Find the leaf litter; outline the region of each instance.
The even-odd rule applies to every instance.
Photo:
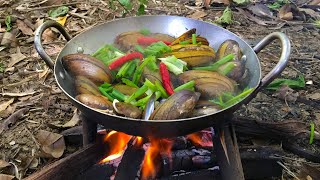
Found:
[[[43,68],[44,62],[40,60],[38,56],[30,56],[35,52],[33,46],[30,51],[21,51],[26,56],[34,61],[21,61],[14,64],[9,71],[3,73],[3,75],[0,79],[7,85],[12,84],[0,92],[5,93],[11,93],[1,97],[1,104],[6,102],[13,98],[17,99],[17,103],[12,102],[6,109],[5,112],[11,111],[8,116],[16,112],[15,108],[19,109],[28,106],[31,108],[25,121],[16,121],[14,126],[3,132],[5,138],[1,139],[1,143],[5,144],[4,152],[11,149],[5,146],[14,140],[18,146],[20,141],[27,144],[30,149],[34,149],[34,145],[33,141],[28,134],[23,137],[19,133],[26,123],[32,128],[39,130],[46,130],[50,135],[50,123],[59,121],[59,126],[67,125],[66,120],[73,122],[69,126],[80,123],[77,121],[72,121],[72,116],[77,116],[75,112],[64,111],[49,104],[49,108],[44,110],[42,103],[52,97],[55,103],[63,105],[62,109],[66,106],[73,107],[71,104],[56,85],[53,75],[49,70]],[[219,18],[225,8],[221,3],[217,6],[219,0],[203,1],[197,0],[198,7],[190,5],[190,1],[185,0],[183,5],[180,1],[174,1],[168,4],[160,1],[155,4],[151,1],[138,11],[139,4],[132,3],[132,10],[124,0],[121,7],[118,2],[113,3],[116,9],[112,9],[107,5],[89,0],[84,3],[67,6],[72,10],[76,9],[75,13],[62,16],[66,21],[65,26],[74,35],[98,23],[108,21],[118,17],[122,17],[130,15],[136,15],[137,11],[142,14],[171,14],[184,16],[189,15],[196,19],[202,19],[205,21],[212,21]],[[244,6],[237,6],[236,2],[244,2],[241,0],[224,0],[225,3],[233,4],[230,8],[234,17],[232,23],[223,26],[241,37],[248,40],[257,41],[271,32],[268,28],[276,28],[288,34],[294,45],[292,54],[296,56],[316,55],[320,53],[317,47],[319,38],[316,34],[314,29],[309,29],[306,31],[297,30],[293,32],[290,30],[296,27],[297,19],[303,19],[290,10],[293,15],[293,19],[289,21],[284,21],[280,19],[271,19],[266,16],[259,16],[252,11],[248,11]],[[292,118],[299,118],[300,121],[309,122],[317,114],[313,109],[296,101],[288,101],[288,105],[296,114],[296,116],[286,113],[278,113],[286,104],[277,97],[273,97],[263,94],[268,97],[262,100],[261,95],[248,105],[247,116],[253,116],[260,118],[279,120],[286,120]],[[315,94],[318,87],[319,77],[319,70],[315,64],[305,61],[297,63],[293,59],[288,66],[294,66],[305,75],[311,69],[312,77],[307,77],[315,83],[307,86],[308,87],[284,89],[285,85],[281,85],[278,90],[283,91],[284,97],[288,99],[288,93],[299,93],[299,97],[310,97]],[[0,52],[0,56],[5,57],[16,52],[13,47],[17,46],[19,41],[23,43],[20,47],[30,47],[33,45],[29,42],[24,43],[24,38],[32,38],[31,31],[23,32],[23,25],[12,21],[12,31],[3,33],[6,37],[1,47],[7,47]],[[30,14],[30,20],[36,28],[45,20],[52,19],[52,17],[48,18],[48,12],[51,8],[37,10],[36,8],[41,8],[54,5],[68,3],[64,0],[49,0],[47,1],[37,1],[33,4],[26,4],[30,2],[23,2],[21,6],[14,4],[25,10],[20,11],[24,16],[28,10]],[[50,55],[54,58],[60,51],[64,44],[57,38],[59,34],[49,28],[43,36],[45,48]],[[30,82],[16,83],[17,77],[23,79],[25,76],[17,76],[20,65],[26,65],[30,70],[43,69],[33,76]],[[31,83],[34,89],[44,89],[48,90],[40,96],[36,93],[27,94],[23,96],[17,96],[19,91],[23,93],[26,92],[23,85]],[[258,53],[263,63],[262,70],[267,73],[274,65],[266,60],[264,52]],[[311,23],[316,19],[317,15],[313,15],[309,8],[304,6],[305,11],[297,4],[298,10],[304,13]],[[47,158],[54,158],[52,154],[53,150],[56,145],[46,145],[52,148],[47,149]],[[274,53],[278,52],[278,47],[274,49],[268,47],[265,51],[270,51]],[[9,58],[3,62],[3,67],[7,67],[10,60]],[[258,103],[255,114],[249,111]],[[299,109],[309,113],[307,116],[303,116]],[[272,10],[275,16],[281,7]],[[164,11],[154,11],[159,7],[163,7]],[[277,91],[266,91],[271,94],[276,94]],[[306,28],[303,23],[299,22],[299,26]],[[307,48],[303,47],[304,42],[308,42]],[[124,13],[123,6],[129,9]],[[0,122],[4,121],[6,117],[1,117]],[[283,79],[291,79],[287,76],[283,76]],[[60,132],[61,129],[55,129],[55,132]],[[43,125],[44,119],[48,124]],[[202,9],[203,5],[209,9]],[[108,14],[107,12],[101,9],[108,9]],[[193,10],[190,14],[190,6]],[[19,97],[25,98],[19,101]],[[244,13],[236,10],[241,9]],[[184,5],[188,3],[189,8]],[[19,151],[18,155],[24,153]],[[31,28],[29,24],[24,24]],[[304,63],[308,63],[305,65],[300,65]],[[314,20],[310,21],[310,17]],[[26,141],[22,141],[25,137]],[[18,28],[21,33],[18,33]]]

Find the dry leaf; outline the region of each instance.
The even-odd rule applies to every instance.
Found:
[[[290,4],[286,4],[280,8],[278,15],[279,18],[285,20],[293,20],[293,13],[291,12],[291,8]]]
[[[3,160],[0,160],[0,170],[3,168],[10,166],[11,166],[11,164]]]
[[[206,12],[202,11],[196,11],[196,12],[188,16],[190,18],[195,19],[199,19],[206,16],[208,14]]]
[[[46,155],[49,155],[49,157],[58,158],[62,156],[66,147],[65,146],[65,142],[63,136],[59,134],[50,132],[48,131],[40,130],[36,137],[38,141],[41,145],[41,148]]]
[[[23,34],[28,35],[33,35],[33,30],[29,27],[27,26],[25,22],[18,19],[16,21],[18,29],[20,29]]]
[[[299,93],[297,92],[293,92],[295,91],[286,85],[284,85],[280,87],[275,94],[278,98],[285,100],[285,101],[294,102],[296,101],[298,96],[299,96]]]
[[[57,18],[56,21],[57,22],[63,26],[65,25],[67,18],[67,14],[66,16],[60,17]]]
[[[46,29],[43,33],[42,37],[43,41],[43,43],[46,43],[54,41],[57,37],[55,33],[50,29]]]
[[[11,99],[5,102],[0,104],[0,113],[6,109],[9,105],[13,103],[14,99],[14,98]]]
[[[11,180],[15,178],[15,176],[4,174],[0,174],[0,180]]]
[[[11,59],[7,67],[9,68],[21,61],[25,59],[26,58],[27,58],[25,55],[20,52],[20,48],[18,47],[17,49],[17,53],[13,54],[10,55]]]
[[[317,93],[309,94],[307,96],[308,98],[316,100],[320,100],[320,92],[315,92]]]
[[[313,179],[316,180],[320,179],[320,170],[317,168],[309,165],[305,163],[302,164],[302,165],[300,174],[306,176],[310,176],[312,180]]]
[[[11,92],[4,93],[6,92],[0,93],[2,96],[20,97],[34,94],[38,91],[32,91],[30,92],[24,92],[10,93]]]
[[[62,125],[60,124],[49,124],[52,125],[53,127],[62,128],[68,128],[76,126],[80,121],[80,112],[76,109],[74,112],[74,114],[70,121],[69,121],[66,123]]]
[[[6,119],[0,124],[0,134],[4,131],[10,128],[8,127],[13,124],[22,117],[23,117],[23,115],[30,109],[28,108],[25,108],[21,109],[14,113]]]
[[[18,42],[15,35],[15,31],[13,30],[10,32],[6,32],[4,33],[1,41],[1,45],[7,47],[17,47],[18,43]]]
[[[319,5],[320,4],[320,0],[314,0],[310,2],[309,5]]]
[[[257,3],[255,4],[250,5],[246,8],[249,10],[254,14],[257,16],[264,18],[274,18],[273,15],[273,14],[269,8],[264,4],[260,3]]]
[[[48,72],[49,72],[49,68],[46,66],[45,66],[43,71],[42,69],[39,73],[39,79],[43,78],[43,77],[47,76]]]

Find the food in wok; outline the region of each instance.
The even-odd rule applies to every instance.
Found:
[[[150,32],[145,29],[138,31],[132,31],[119,34],[115,39],[114,44],[106,44],[91,55],[83,54],[70,54],[62,57],[62,63],[67,72],[74,78],[74,88],[76,92],[76,99],[90,107],[104,112],[137,119],[141,119],[147,103],[154,93],[156,102],[154,112],[150,115],[150,120],[167,120],[187,118],[210,114],[229,107],[238,102],[252,92],[253,88],[246,87],[247,71],[245,67],[245,58],[237,42],[230,39],[222,43],[217,50],[213,49],[206,38],[196,34],[196,29],[189,30],[177,38],[164,34]]]

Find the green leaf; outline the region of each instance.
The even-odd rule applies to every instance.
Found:
[[[219,24],[231,24],[233,23],[233,19],[232,10],[228,7],[226,7],[226,8],[223,12],[222,16],[218,18],[215,22]]]
[[[291,88],[301,88],[305,87],[305,82],[304,77],[303,75],[299,75],[299,76],[296,80],[286,79],[279,79],[281,78],[273,80],[267,87],[266,89],[272,90],[276,90],[280,88],[281,86],[286,85]]]
[[[142,4],[146,5],[148,2],[148,0],[138,0],[140,4]]]
[[[61,16],[65,16],[69,11],[69,8],[66,6],[63,6],[59,7],[53,10],[50,10],[48,13],[49,17],[56,18]]]
[[[132,5],[130,1],[131,0],[118,0],[118,2],[128,10],[131,10],[132,9]]]
[[[142,15],[146,14],[145,13],[145,5],[144,4],[140,4],[136,14],[139,16]]]
[[[278,0],[274,2],[274,3],[266,5],[271,9],[276,10],[280,9],[283,5],[284,5],[290,2],[287,0]]]
[[[3,73],[5,68],[4,69],[4,64],[2,63],[0,63],[0,73]]]
[[[5,22],[6,26],[6,30],[7,32],[11,31],[12,27],[11,22],[11,17],[9,14],[7,17],[6,15]]]
[[[234,2],[239,5],[242,5],[250,3],[250,0],[231,0]]]

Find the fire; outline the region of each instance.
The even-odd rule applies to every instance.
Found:
[[[198,132],[187,135],[187,138],[191,141],[196,145],[199,145],[203,147],[211,147],[213,146],[211,135],[209,132],[205,131],[201,131],[199,132]]]
[[[172,142],[168,140],[164,139],[150,139],[151,143],[151,144],[146,152],[143,163],[142,168],[142,179],[152,179],[156,177],[157,171],[159,171],[160,167],[160,164],[156,164],[156,163],[160,163],[159,158],[160,156],[158,155],[162,154],[166,154],[170,159],[171,161],[171,152]]]
[[[121,157],[125,149],[127,144],[129,141],[131,137],[131,136],[120,132],[114,131],[112,131],[106,135],[104,139],[105,142],[107,142],[110,148],[110,151],[108,156],[99,162],[100,163],[105,163],[118,158]]]

